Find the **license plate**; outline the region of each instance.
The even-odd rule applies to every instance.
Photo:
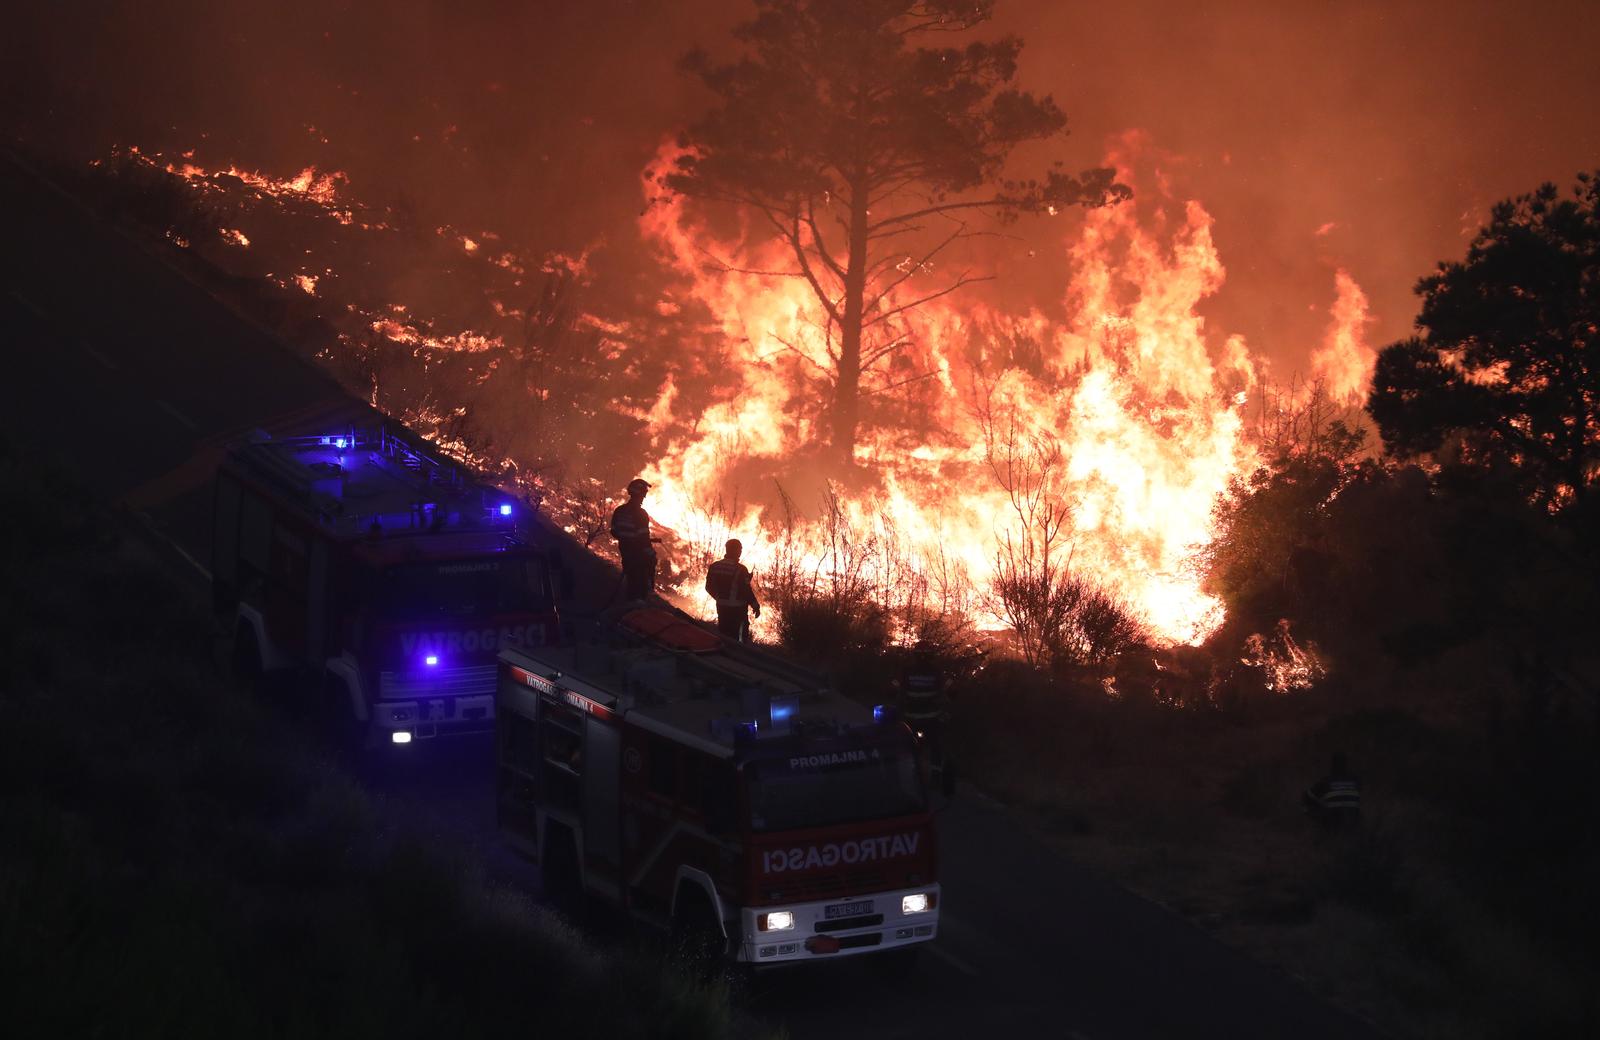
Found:
[[[873,904],[871,900],[866,900],[830,905],[825,908],[824,917],[830,920],[864,915],[872,913]]]

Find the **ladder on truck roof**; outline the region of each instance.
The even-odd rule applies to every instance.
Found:
[[[344,433],[276,438],[259,430],[235,451],[257,472],[288,493],[297,496],[321,523],[339,533],[358,534],[374,519],[410,516],[402,528],[438,529],[434,511],[456,507],[463,523],[471,517],[472,491],[477,491],[487,518],[489,488],[468,477],[459,464],[433,454],[405,438],[384,421],[374,431],[350,427]],[[349,474],[341,461],[346,454],[363,456],[411,494],[405,502],[383,501],[382,491],[352,494],[354,503],[317,485],[338,480],[342,488]],[[341,462],[308,461],[306,455],[320,451],[332,451]]]

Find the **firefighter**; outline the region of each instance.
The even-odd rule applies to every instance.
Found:
[[[899,675],[893,682],[899,693],[899,715],[917,736],[924,762],[930,776],[947,797],[954,793],[957,767],[947,756],[944,731],[950,716],[948,698],[950,682],[939,656],[931,646],[919,640]]]
[[[1305,791],[1302,800],[1306,813],[1314,820],[1331,829],[1353,824],[1359,820],[1361,795],[1359,779],[1350,771],[1345,753],[1339,750],[1332,755],[1329,772]]]
[[[947,678],[935,652],[924,643],[918,641],[897,682],[900,690],[900,713],[902,718],[921,734],[933,729],[946,713]]]
[[[737,539],[729,539],[725,544],[726,555],[709,566],[704,589],[717,603],[718,629],[724,635],[742,643],[749,640],[749,613],[752,609],[755,616],[760,617],[761,607],[754,594],[750,571],[739,562],[742,552],[742,543]]]
[[[658,540],[651,537],[650,519],[642,504],[651,485],[639,477],[627,484],[628,500],[613,512],[610,523],[610,532],[617,541],[622,564],[625,598],[636,605],[643,605],[653,594],[658,559],[652,543]]]

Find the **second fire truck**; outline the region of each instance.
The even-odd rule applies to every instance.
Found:
[[[760,967],[866,954],[892,954],[903,961],[937,934],[940,896],[934,828],[912,733],[883,710],[855,704],[809,673],[762,651],[730,642],[670,611],[648,608],[625,613],[598,642],[565,647],[511,648],[501,652],[497,707],[499,816],[503,833],[515,848],[537,861],[553,897],[580,894],[618,904],[633,917],[670,928],[713,954]]]
[[[506,646],[534,646],[559,637],[552,575],[556,558],[518,535],[526,506],[470,476],[403,429],[380,421],[369,429],[278,439],[260,433],[228,450],[215,484],[212,568],[216,605],[234,637],[236,662],[244,672],[295,670],[315,676],[359,746],[402,746],[426,738],[493,730],[495,655]]]

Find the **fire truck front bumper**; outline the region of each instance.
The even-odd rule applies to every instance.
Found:
[[[442,697],[381,701],[372,707],[374,736],[379,743],[401,745],[434,738],[489,733],[494,729],[493,694],[477,696]]]
[[[922,886],[843,899],[742,909],[741,914],[741,943],[738,959],[760,966],[794,963],[893,950],[931,941],[938,933],[940,887],[936,883]]]

